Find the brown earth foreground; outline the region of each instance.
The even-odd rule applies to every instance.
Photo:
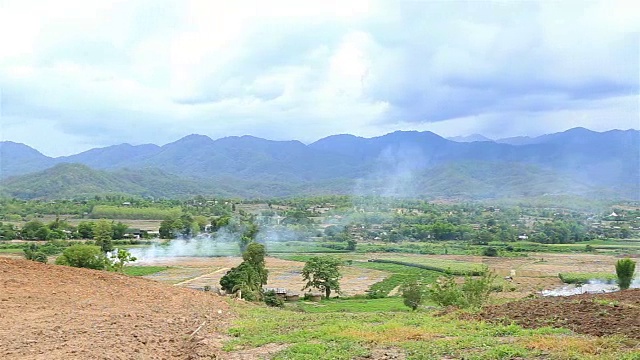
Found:
[[[0,258],[0,359],[210,359],[222,354],[223,331],[232,316],[226,301],[212,294],[176,287],[145,279],[135,278],[113,273],[42,264],[30,261]]]
[[[512,321],[524,327],[533,328],[548,326],[566,328],[578,333],[600,336],[607,335],[624,335],[630,338],[640,339],[640,288],[607,294],[586,294],[567,297],[549,297],[511,302],[500,305],[486,307],[479,315],[484,320],[495,322],[508,322]]]

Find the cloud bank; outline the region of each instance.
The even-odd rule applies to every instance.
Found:
[[[338,132],[370,137],[400,129],[430,130],[446,136],[480,133],[492,137],[543,134],[582,125],[595,130],[639,128],[640,16],[632,1],[495,2],[359,1],[338,2],[260,1],[223,2],[202,0],[180,1],[0,1],[0,31],[5,34],[0,41],[0,138],[29,144],[49,155],[63,155],[94,147],[126,142],[163,144],[193,132],[218,137],[249,134],[272,139],[296,139],[307,142]]]

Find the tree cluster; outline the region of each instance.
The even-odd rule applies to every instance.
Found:
[[[268,272],[265,265],[265,249],[264,245],[252,241],[246,248],[243,254],[243,262],[238,266],[231,269],[221,278],[220,283],[222,289],[229,293],[235,293],[240,289],[242,298],[251,301],[263,299],[263,292],[262,288],[267,282]]]

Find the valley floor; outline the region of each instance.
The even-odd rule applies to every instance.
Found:
[[[397,296],[369,300],[363,296],[325,300],[319,303],[302,301],[286,304],[285,308],[274,308],[177,286],[184,278],[167,283],[111,273],[43,264],[0,256],[0,358],[7,359],[374,359],[640,359],[640,313],[640,290],[631,290],[613,294],[584,295],[568,298],[529,299],[489,306],[479,313],[438,308],[427,303],[415,312],[410,311]],[[389,292],[401,281],[417,276],[437,276],[425,270],[391,264],[357,263],[350,268],[363,272],[352,276],[389,277],[376,286]],[[283,265],[282,275],[301,262],[272,259],[273,274],[278,278],[277,264]],[[191,263],[212,270],[209,259],[197,259]],[[160,275],[179,267],[156,264]],[[204,279],[193,272],[184,285]],[[134,270],[144,275],[144,266]],[[232,265],[219,264],[221,269]]]

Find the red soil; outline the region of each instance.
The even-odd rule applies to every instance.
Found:
[[[44,264],[23,260],[0,258],[0,358],[5,359],[186,359],[213,358],[222,353],[220,349],[224,337],[222,332],[231,316],[228,304],[221,298],[211,294],[172,286],[149,280],[112,273]]]
[[[565,297],[549,297],[511,302],[495,306],[488,306],[481,312],[480,317],[488,321],[498,322],[513,321],[527,328],[535,328],[547,326],[568,328],[578,333],[600,336],[607,335],[624,335],[630,338],[640,339],[640,289],[635,289],[605,294],[588,294]]]

